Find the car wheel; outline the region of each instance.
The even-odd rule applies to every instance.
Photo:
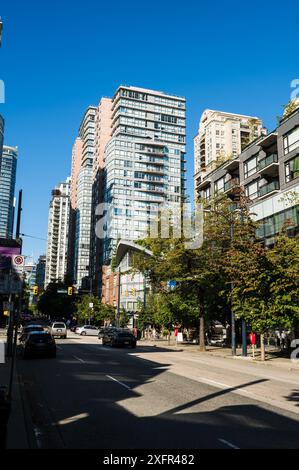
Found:
[[[132,344],[131,347],[132,349],[136,348],[136,344]]]
[[[81,333],[82,336],[86,336],[86,332],[84,331],[82,332]]]

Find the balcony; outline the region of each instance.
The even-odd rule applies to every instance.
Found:
[[[277,180],[275,180],[259,188],[259,192],[258,193],[259,197],[263,197],[270,194],[271,193],[276,192],[280,189],[279,186],[279,181]]]
[[[229,192],[235,188],[235,187],[239,186],[240,182],[239,177],[236,177],[232,178],[224,183],[224,192]]]
[[[209,178],[207,178],[202,180],[200,179],[196,181],[196,186],[197,190],[203,190],[205,188],[210,186],[211,184],[211,179]]]
[[[258,162],[258,172],[261,173],[276,174],[279,165],[278,160],[278,155],[276,154],[271,154],[264,158]]]

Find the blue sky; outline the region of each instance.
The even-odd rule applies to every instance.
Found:
[[[299,9],[297,1],[253,0],[249,2],[229,1],[224,2],[157,0],[146,2],[132,0],[107,2],[97,0],[71,1],[46,0],[42,3],[35,1],[8,0],[0,7],[0,14],[4,22],[3,43],[0,52],[0,78],[6,83],[6,103],[0,105],[0,111],[6,119],[5,144],[19,146],[17,189],[24,188],[22,233],[46,238],[48,210],[51,189],[70,173],[71,149],[83,113],[88,104],[97,104],[101,96],[111,96],[119,84],[134,85],[161,90],[173,94],[186,96],[188,111],[187,122],[188,144],[188,193],[193,194],[193,140],[202,111],[206,108],[256,115],[262,118],[269,129],[276,127],[276,115],[281,114],[282,106],[290,99],[290,81],[299,77],[299,56],[298,49]],[[45,251],[46,242],[24,238],[24,253],[36,257]]]

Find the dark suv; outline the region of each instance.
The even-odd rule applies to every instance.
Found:
[[[34,331],[29,334],[25,340],[21,344],[23,356],[24,358],[45,356],[56,357],[56,344],[54,339],[50,333],[45,331]]]
[[[137,342],[135,337],[130,330],[122,329],[118,329],[111,332],[104,333],[103,340],[103,345],[109,345],[113,347],[122,346],[130,346],[131,348],[135,348]]]
[[[113,333],[118,330],[119,330],[119,328],[111,326],[107,327],[102,327],[99,329],[98,338],[101,339],[106,335],[109,334]]]

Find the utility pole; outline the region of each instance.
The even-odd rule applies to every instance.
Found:
[[[19,192],[18,201],[17,222],[16,229],[16,240],[18,241],[20,238],[20,227],[21,221],[22,203],[22,188]]]

